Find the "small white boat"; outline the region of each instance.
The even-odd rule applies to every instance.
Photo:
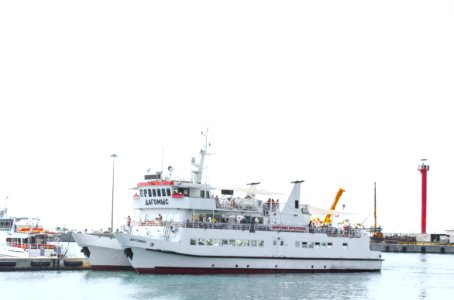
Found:
[[[55,233],[45,230],[39,223],[39,218],[15,218],[6,216],[6,208],[0,211],[0,257],[34,257],[38,256],[53,257],[58,257],[63,253],[62,246],[56,244],[51,241]]]

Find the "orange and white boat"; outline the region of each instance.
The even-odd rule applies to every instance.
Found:
[[[0,211],[0,257],[27,257],[44,256],[49,257],[62,255],[62,247],[51,242],[53,234],[46,230],[38,223],[40,219],[36,218],[15,218],[6,216],[6,208]]]

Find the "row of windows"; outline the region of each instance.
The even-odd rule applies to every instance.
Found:
[[[248,247],[264,247],[264,240],[251,240],[229,239],[230,240],[224,239],[218,239],[190,238],[190,245],[209,246],[225,246]],[[315,249],[313,248],[332,249],[333,247],[333,242],[304,242],[296,241],[295,245],[298,249],[299,247],[304,248],[310,248]],[[348,243],[342,243],[342,249],[348,249]],[[276,239],[273,243],[274,246],[278,245]],[[284,241],[280,241],[280,245],[282,246],[284,245]]]
[[[155,188],[151,189],[140,189],[140,196],[143,197],[162,197],[171,196],[171,192],[170,188]]]
[[[232,239],[226,240],[228,239],[221,239],[223,240],[217,239],[191,238],[190,241],[190,245],[211,246],[225,246],[246,247],[263,247],[264,245],[264,241],[262,240],[248,240]]]
[[[332,249],[333,247],[333,243],[331,242],[302,242],[296,241],[295,244],[296,247],[309,248],[323,248]],[[344,249],[348,249],[348,243],[343,243],[342,246]]]
[[[166,197],[166,196],[170,197],[172,193],[170,188],[150,188],[148,189],[140,189],[140,196],[143,197]],[[185,197],[189,197],[189,188],[174,188],[173,190],[173,194],[181,194],[185,196]],[[200,191],[200,197],[203,198],[208,198],[211,196],[210,195],[209,191],[201,190]]]

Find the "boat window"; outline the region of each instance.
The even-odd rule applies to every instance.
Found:
[[[161,190],[162,196],[165,197],[166,195],[166,189],[164,188],[162,189]]]
[[[206,190],[207,198],[210,198],[210,193],[211,192],[207,191]]]
[[[158,197],[161,197],[161,190],[159,189],[157,189],[157,193]]]
[[[275,246],[277,245],[277,241],[275,239],[273,242],[274,247]]]
[[[199,239],[198,240],[198,245],[205,245],[205,239],[201,238]]]
[[[342,244],[343,248],[344,249],[348,249],[348,243],[344,243]]]
[[[235,246],[235,240],[229,240],[229,246]]]
[[[234,191],[232,190],[227,190],[221,189],[221,194],[224,195],[233,195],[234,193]]]
[[[236,240],[235,245],[239,247],[243,246],[243,241],[241,240]]]
[[[144,197],[144,194],[142,189],[140,189],[140,196],[143,197]]]
[[[204,190],[200,190],[200,196],[201,198],[205,198],[205,191]]]
[[[190,245],[196,245],[196,239],[191,238],[190,241]]]
[[[147,190],[145,189],[143,191],[144,193],[144,197],[147,197]]]
[[[153,193],[153,197],[157,197],[156,189],[152,189]],[[151,194],[150,195],[151,197]]]
[[[212,246],[213,244],[213,240],[211,239],[207,239],[206,242],[207,247],[208,246]]]
[[[309,212],[307,206],[308,205],[303,205],[303,207],[301,209],[302,214],[309,214]]]
[[[300,242],[299,241],[295,241],[295,247],[300,247]]]
[[[333,246],[331,242],[327,243],[327,248],[331,249]]]
[[[314,248],[320,248],[320,243],[319,242],[315,242]]]
[[[326,248],[326,242],[322,242],[321,245],[322,248]]]
[[[308,243],[306,242],[302,242],[302,248],[307,248],[308,247]]]
[[[262,240],[258,241],[258,243],[259,247],[263,247],[264,246],[264,242],[265,241]]]
[[[213,246],[216,246],[217,247],[221,245],[220,242],[220,240],[218,239],[214,239],[213,242]]]
[[[222,246],[227,246],[228,244],[228,240],[224,240],[226,239],[222,240]]]
[[[280,246],[284,246],[284,241],[280,241]]]
[[[308,248],[314,248],[314,243],[312,242],[308,242]]]
[[[257,240],[252,240],[251,243],[252,248],[253,247],[257,247]]]
[[[148,196],[151,197],[152,193],[151,194],[151,189],[148,189]]]
[[[298,209],[299,207],[299,201],[297,200],[295,200],[295,209]]]
[[[243,240],[243,246],[248,247],[250,246],[250,241],[248,240]]]
[[[167,196],[171,196],[171,192],[170,188],[168,188],[166,189],[167,193]]]

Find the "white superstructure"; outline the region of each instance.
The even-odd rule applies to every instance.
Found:
[[[214,189],[208,185],[201,183],[204,156],[207,152],[206,146],[201,151],[200,164],[194,164],[197,168],[191,181],[161,179],[161,172],[154,176],[146,175],[145,180],[137,185],[137,193],[134,197],[134,208],[140,212],[140,218],[125,232],[116,233],[115,235],[131,265],[139,273],[169,273],[192,274],[215,273],[252,273],[380,271],[382,262],[380,251],[370,251],[369,234],[363,229],[326,227],[315,227],[311,225],[309,206],[301,202],[300,195],[301,181],[294,181],[292,190],[285,204],[279,204],[277,199],[261,199],[254,183],[240,195],[229,189],[221,190],[220,197],[213,193]]]

